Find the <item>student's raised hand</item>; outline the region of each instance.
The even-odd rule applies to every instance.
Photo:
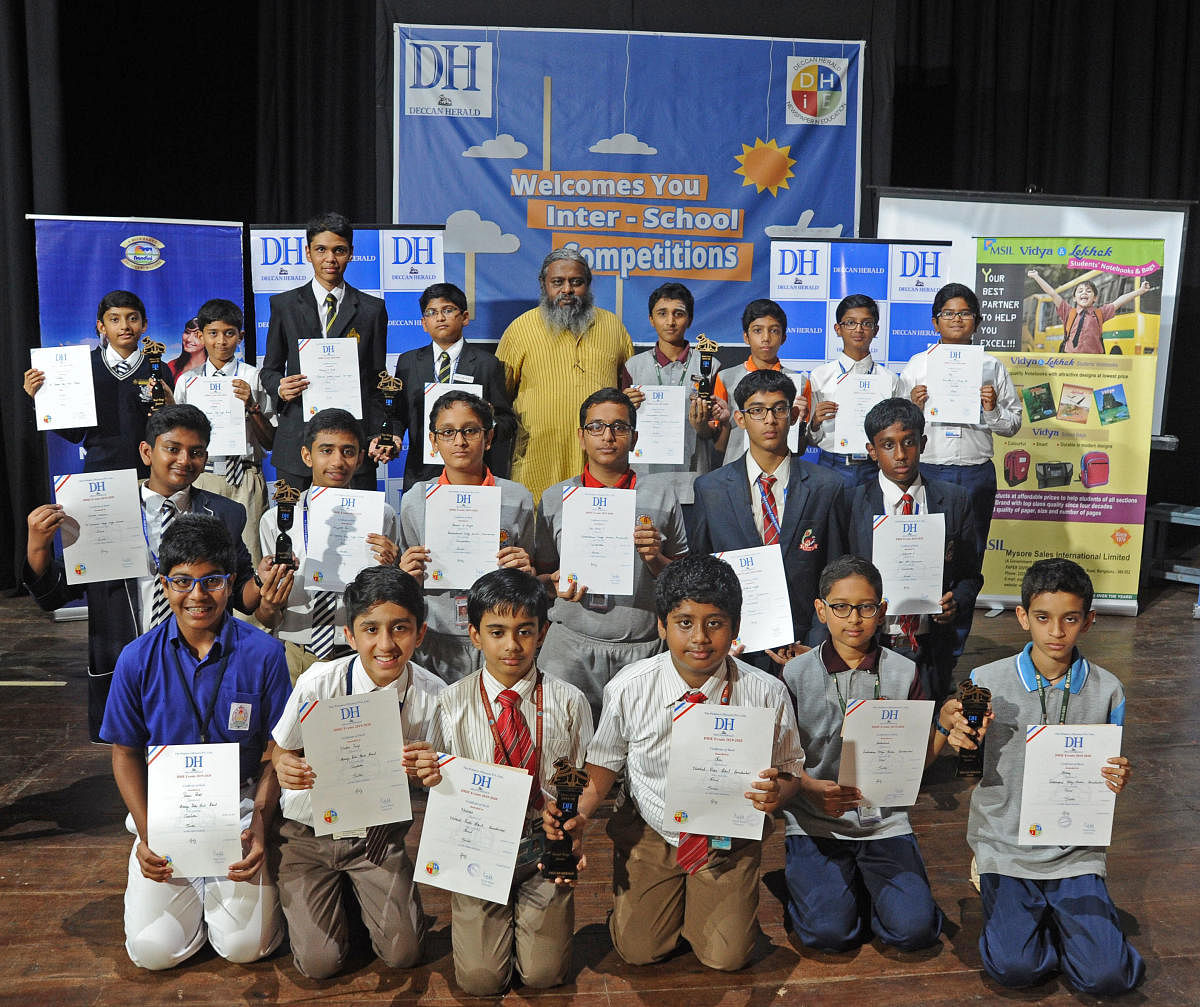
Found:
[[[370,441],[368,451],[369,457],[377,463],[386,463],[398,457],[399,451],[398,446],[394,439],[390,446],[381,445],[379,436],[378,435]]]
[[[938,715],[939,724],[950,729],[950,734],[946,741],[955,749],[975,750],[981,744],[994,717],[990,707],[979,729],[971,728],[962,712],[962,703],[956,698],[951,697],[943,705]]]
[[[1109,789],[1118,794],[1124,789],[1130,777],[1132,769],[1126,756],[1118,756],[1108,759],[1106,765],[1102,766],[1101,773]]]
[[[953,621],[957,614],[958,608],[952,593],[948,591],[942,595],[939,601],[941,608],[941,612],[933,616],[933,621],[941,624],[945,624]]]
[[[648,516],[639,517],[640,522],[633,534],[635,549],[645,563],[653,568],[662,556],[662,536]]]
[[[156,387],[160,389],[166,405],[174,405],[175,401],[172,388],[169,384],[154,377],[148,378],[147,387],[152,395]]]
[[[811,805],[827,815],[834,817],[840,817],[859,806],[863,799],[861,792],[858,788],[841,786],[834,781],[819,780],[806,775],[805,779],[802,783],[802,792]]]
[[[766,649],[765,652],[775,664],[782,666],[787,664],[792,658],[805,653],[811,649],[799,641],[797,641],[791,644],[773,649]]]
[[[252,882],[257,876],[264,862],[266,844],[265,839],[265,827],[260,817],[256,814],[252,820],[250,827],[243,830],[241,834],[241,841],[243,848],[243,859],[229,865],[227,879],[236,882]]]
[[[306,790],[311,789],[317,775],[310,765],[299,752],[277,748],[273,760],[276,772],[281,786],[290,790]]]
[[[30,368],[24,372],[23,383],[23,390],[32,398],[44,383],[45,379],[45,375],[43,371],[35,368]]]
[[[635,408],[639,408],[645,399],[645,395],[639,386],[630,386],[624,390],[625,395],[630,399]]]
[[[798,394],[793,404],[798,411],[795,423],[804,423],[809,414],[809,400],[802,394]]]
[[[927,386],[923,385],[915,385],[910,394],[910,399],[917,405],[923,408],[929,396]]]
[[[419,742],[404,746],[404,757],[406,773],[414,775],[423,787],[430,788],[437,786],[442,780],[437,758],[437,752],[427,743]]]
[[[543,812],[543,830],[548,840],[560,840],[569,837],[572,841],[572,852],[576,859],[578,872],[583,872],[587,866],[586,856],[581,853],[583,830],[586,820],[577,814],[566,825],[566,833],[559,827],[558,808],[553,799],[547,797]],[[556,886],[574,887],[578,879],[555,876],[554,881]],[[538,863],[538,871],[543,870],[543,863]]]
[[[431,551],[423,546],[412,546],[405,550],[400,557],[399,564],[400,569],[409,574],[419,581],[423,581],[425,577],[425,567],[431,558]]]
[[[722,399],[715,396],[705,399],[693,393],[690,399],[688,417],[689,423],[701,439],[713,439],[729,421],[729,409]]]
[[[264,617],[269,617],[285,607],[294,583],[294,566],[298,565],[293,556],[293,565],[275,564],[272,557],[267,556],[260,565],[259,574],[261,581],[259,608],[254,612],[261,621]]]
[[[436,754],[428,741],[412,741],[403,746],[403,756],[405,771],[410,778],[420,782],[417,770],[417,762],[422,752],[432,752],[436,764]]]
[[[296,375],[288,375],[280,380],[278,388],[278,398],[283,401],[292,401],[300,397],[309,384],[307,377],[301,373]]]
[[[250,403],[251,386],[242,379],[235,377],[231,383],[232,390],[236,398],[244,404]]]
[[[556,596],[561,599],[572,602],[580,602],[587,591],[587,587],[576,579],[569,580],[565,589],[562,587],[563,581],[560,570],[556,570],[551,576],[551,583],[554,588]]]
[[[515,546],[508,546],[501,549],[497,554],[497,567],[502,568],[514,568],[529,573],[534,573],[531,557],[524,548]]]
[[[45,504],[36,508],[27,516],[28,546],[30,550],[43,551],[52,547],[53,537],[66,518],[65,512],[60,504]]]
[[[777,810],[781,802],[781,792],[778,778],[779,769],[772,767],[759,772],[759,778],[751,783],[752,789],[744,794],[755,809],[770,815]]]
[[[817,404],[813,411],[812,420],[812,426],[818,426],[835,416],[838,410],[838,403],[831,400],[823,400]]]
[[[394,566],[400,554],[399,549],[395,542],[380,533],[371,533],[366,536],[366,540],[379,564],[385,566]]]
[[[151,851],[144,841],[139,839],[136,849],[136,857],[143,876],[152,881],[163,882],[170,880],[173,874],[170,862]]]
[[[997,394],[993,385],[986,384],[981,387],[981,394],[980,398],[982,407],[987,413],[995,410],[997,403]]]

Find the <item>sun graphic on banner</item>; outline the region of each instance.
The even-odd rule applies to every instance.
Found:
[[[743,153],[734,157],[743,166],[733,172],[744,176],[743,186],[755,185],[759,194],[765,189],[770,189],[772,196],[776,196],[779,188],[789,188],[787,180],[795,176],[790,167],[797,162],[789,156],[790,146],[778,147],[774,139],[764,143],[761,138],[756,138],[755,145],[751,147],[742,143]]]

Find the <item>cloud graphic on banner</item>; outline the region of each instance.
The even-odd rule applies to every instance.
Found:
[[[771,225],[764,228],[764,232],[768,237],[793,239],[798,238],[813,237],[825,238],[841,236],[843,228],[841,224],[830,227],[813,227],[809,226],[814,214],[814,210],[810,209],[803,212],[795,225]]]
[[[623,132],[598,141],[590,147],[589,151],[595,153],[610,154],[652,155],[658,153],[657,148],[648,145],[631,133]]]
[[[504,234],[498,224],[492,221],[482,219],[476,211],[466,209],[455,211],[446,220],[446,227],[443,238],[444,252],[461,253],[514,253],[520,248],[520,240],[515,234]]]
[[[517,159],[525,156],[528,152],[527,145],[515,139],[511,134],[503,133],[478,145],[472,146],[463,152],[463,157],[507,159]]]

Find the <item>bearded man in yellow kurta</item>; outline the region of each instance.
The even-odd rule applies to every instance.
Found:
[[[630,335],[615,314],[595,306],[590,290],[592,270],[579,252],[564,248],[553,250],[544,261],[539,275],[541,294],[540,304],[516,318],[502,335],[495,354],[505,365],[507,385],[520,426],[512,462],[512,479],[525,485],[537,501],[548,486],[579,473],[584,463],[577,436],[579,406],[594,390],[617,386],[621,368],[634,352]]]

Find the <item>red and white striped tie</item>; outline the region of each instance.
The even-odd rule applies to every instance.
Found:
[[[708,860],[708,836],[681,832],[677,852],[677,865],[689,875],[696,873]],[[703,692],[696,691],[683,696],[684,701],[694,704],[706,702],[707,698]]]
[[[535,775],[534,750],[528,724],[521,711],[521,697],[516,691],[507,689],[500,692],[497,697],[502,709],[495,722],[502,742],[495,746],[494,761],[523,769]],[[540,807],[541,801],[540,781],[534,776],[531,788],[531,805]]]

